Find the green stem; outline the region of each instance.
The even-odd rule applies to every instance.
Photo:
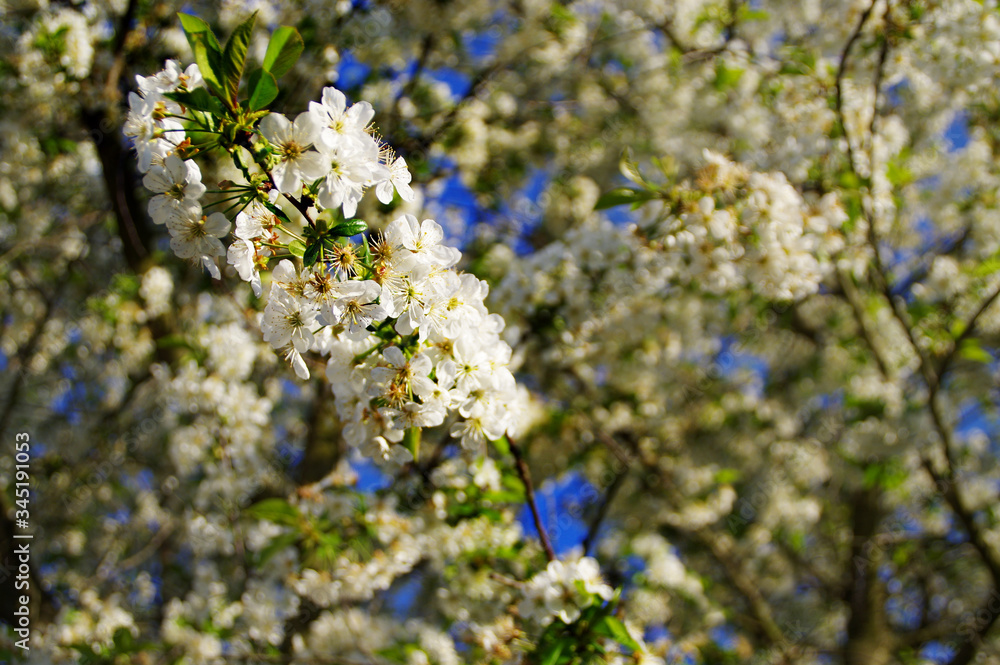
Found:
[[[303,238],[299,235],[292,231],[288,229],[281,224],[276,227],[281,231],[292,237],[293,239],[298,240],[302,242],[305,242]]]
[[[206,209],[224,203],[242,198],[243,194],[240,194],[235,196],[221,199],[205,205],[202,207]]]
[[[238,206],[240,206],[240,202],[237,198],[237,201],[230,206],[223,212],[227,215]],[[250,204],[247,201],[240,209],[236,214],[238,214]],[[243,197],[238,197],[241,198]]]
[[[253,182],[249,169],[249,165],[244,163],[241,153],[239,153],[240,146],[237,145],[232,147],[229,152],[234,163],[239,169],[248,183]],[[252,156],[251,152],[248,148],[247,152]]]
[[[509,449],[515,460],[515,467],[524,487],[527,500],[539,538],[546,555],[547,561],[553,561],[557,559],[546,529],[540,515],[529,470],[520,447],[512,437],[506,436]]]
[[[286,193],[281,193],[296,209],[303,217],[309,226],[315,227],[315,222],[309,215],[307,211],[310,206],[306,201]],[[267,177],[270,184],[277,191],[278,187],[268,166],[264,160],[258,158],[251,148],[249,140],[248,139],[244,145],[250,153],[254,161]],[[259,136],[266,141],[266,138],[258,133]]]
[[[353,364],[356,365],[361,363],[365,358],[383,347],[383,344],[380,343],[375,345],[369,349],[357,355],[353,359]]]
[[[403,445],[410,451],[413,456],[414,462],[418,461],[422,430],[420,428],[412,427],[405,430],[403,441]]]

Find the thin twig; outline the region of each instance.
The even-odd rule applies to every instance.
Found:
[[[27,341],[18,350],[17,357],[17,371],[13,375],[13,379],[3,409],[0,413],[0,433],[6,434],[9,425],[20,396],[26,377],[31,373],[29,365],[40,343],[42,335],[53,314],[57,300],[61,295],[63,290],[69,283],[69,279],[62,279],[49,297],[45,299],[44,309]],[[70,275],[75,261],[67,269],[66,275]]]
[[[589,552],[595,541],[601,526],[609,511],[610,506],[620,488],[623,484],[628,472],[627,468],[616,475],[611,484],[606,491],[598,511],[590,525],[586,536],[582,544],[584,556]]]
[[[508,437],[509,448],[515,460],[515,465],[520,478],[525,488],[526,497],[532,514],[534,523],[544,550],[549,561],[553,561],[557,558],[539,513],[529,470],[519,446],[512,438]]]
[[[733,549],[732,539],[707,528],[687,528],[676,526],[707,548],[716,562],[720,564],[724,575],[743,597],[749,611],[748,620],[758,627],[770,646],[776,649],[780,655],[782,664],[790,662],[794,647],[776,620],[768,602],[754,581],[744,569],[743,564]],[[669,472],[660,467],[654,456],[643,454],[635,441],[630,441],[627,450],[613,437],[605,432],[598,431],[599,437],[619,459],[639,462],[648,473],[642,481],[649,488],[649,477],[654,475],[663,481],[657,487],[658,491],[663,492],[671,505],[678,506],[683,505],[685,499],[676,488]]]
[[[932,398],[940,388],[942,378],[948,369],[950,364],[963,342],[971,336],[978,320],[1000,295],[1000,283],[999,281],[992,293],[985,299],[965,323],[959,335],[955,339],[949,350],[940,361],[935,372],[935,380],[929,387]]]
[[[835,81],[835,102],[837,115],[842,128],[847,146],[848,157],[852,171],[854,170],[854,151],[844,118],[843,109],[843,81],[852,48],[862,32],[864,27],[871,15],[878,0],[874,0],[871,4],[862,14],[856,26],[845,45],[841,55],[840,62]]]
[[[839,268],[836,272],[838,280],[845,297],[850,306],[860,333],[861,337],[872,352],[873,357],[883,377],[889,379],[890,375],[888,364],[883,358],[865,321],[863,308],[858,299],[859,295],[850,275],[846,274]]]
[[[406,84],[402,86],[393,101],[392,107],[389,113],[394,131],[400,123],[400,112],[399,107],[403,98],[411,95],[425,68],[434,47],[434,33],[428,33],[424,38],[422,42],[421,51],[415,63],[413,71]]]
[[[890,45],[888,31],[885,31],[879,53],[879,58],[876,67],[874,85],[874,92],[872,108],[872,115],[869,126],[869,139],[872,144],[868,147],[873,155],[876,124],[878,113],[879,99],[881,95],[881,90],[884,79],[884,72]],[[883,19],[886,23],[889,20],[891,7],[887,1]],[[874,163],[871,170],[874,172]]]
[[[121,561],[117,563],[116,567],[121,571],[128,570],[137,566],[147,559],[162,545],[173,532],[176,525],[171,521],[163,525],[143,548]]]
[[[972,231],[972,225],[968,224],[953,238],[941,238],[938,247],[920,251],[921,259],[919,263],[909,271],[904,278],[900,278],[894,285],[894,293],[905,294],[916,283],[923,280],[929,273],[933,265],[933,260],[940,256],[948,256],[958,251],[970,236]]]

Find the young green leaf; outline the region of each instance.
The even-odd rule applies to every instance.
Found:
[[[189,35],[189,39],[195,56],[195,60],[204,79],[209,88],[218,96],[225,98],[226,94],[220,73],[223,69],[221,64],[222,54],[218,49],[212,47],[210,43],[215,37],[209,38],[211,33],[200,32]]]
[[[993,356],[981,346],[979,340],[974,338],[969,338],[962,341],[959,350],[959,356],[964,359],[975,362],[987,364],[993,362]]]
[[[622,155],[619,165],[620,172],[629,180],[634,183],[641,185],[646,184],[638,164],[633,158],[631,150],[627,148]]]
[[[281,498],[265,499],[249,507],[245,512],[250,516],[255,518],[269,521],[279,524],[292,526],[297,524],[299,519],[299,510]]]
[[[640,646],[629,633],[627,629],[621,621],[612,615],[607,615],[594,627],[594,632],[610,637],[629,649],[635,651],[640,649]]]
[[[212,96],[206,88],[196,88],[189,91],[180,91],[169,93],[164,93],[164,97],[180,103],[188,108],[209,113],[220,115],[224,114],[224,108],[221,103],[216,97]]]
[[[321,234],[327,234],[331,228],[344,221],[340,208],[328,208],[320,212],[315,221],[315,230]]]
[[[248,50],[257,14],[256,10],[248,19],[236,27],[226,44],[222,58],[227,96],[231,104],[235,105],[238,94],[239,84],[243,74]]]
[[[656,193],[646,190],[623,187],[611,190],[600,197],[595,205],[595,210],[601,210],[621,205],[641,203],[648,201],[656,197]]]
[[[745,70],[738,68],[731,68],[726,66],[725,62],[720,60],[716,68],[716,76],[713,82],[715,89],[720,92],[725,92],[736,87]]]
[[[203,78],[211,89],[221,97],[226,97],[222,83],[222,50],[209,25],[201,19],[189,14],[179,13],[178,16]]]
[[[363,220],[357,219],[351,219],[336,225],[328,231],[329,235],[343,237],[351,237],[362,233],[367,229],[367,225]]]
[[[314,241],[306,247],[302,258],[304,267],[309,268],[318,262],[322,255],[323,245],[323,241]]]
[[[298,240],[294,240],[288,244],[288,248],[289,252],[294,256],[301,258],[303,258],[306,252],[306,247],[304,243]]]
[[[263,69],[271,73],[275,78],[279,78],[292,68],[303,51],[304,45],[303,39],[296,29],[288,26],[283,26],[275,30],[270,39],[263,62]]]
[[[284,224],[291,224],[290,220],[283,210],[279,207],[268,201],[262,201],[263,205]],[[296,256],[302,256],[300,254]]]
[[[192,35],[199,33],[207,33],[210,45],[217,51],[221,52],[221,48],[210,27],[205,21],[196,16],[184,13],[178,13],[178,17],[190,44]]]
[[[555,665],[560,662],[560,657],[565,647],[568,646],[572,647],[571,643],[565,639],[561,639],[548,646],[544,653],[538,654],[539,658],[539,662],[543,665]]]
[[[264,549],[259,552],[259,565],[264,565],[272,558],[281,551],[290,546],[295,544],[300,538],[300,534],[292,532],[280,535],[274,538]]]
[[[266,108],[278,96],[278,88],[275,77],[269,72],[262,70],[255,70],[251,75],[248,82],[248,87],[250,94],[248,105],[249,110],[253,112],[260,111]]]

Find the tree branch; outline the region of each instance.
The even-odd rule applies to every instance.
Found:
[[[864,11],[844,47],[841,56],[835,82],[835,106],[838,118],[844,133],[851,170],[855,169],[853,148],[844,117],[843,108],[843,83],[851,51],[855,43],[859,38],[864,27],[871,15],[878,0],[873,0],[869,7]]]
[[[507,437],[509,448],[515,460],[515,466],[519,476],[525,488],[526,497],[541,544],[549,561],[553,561],[557,559],[539,512],[529,470],[519,446],[512,437]]]
[[[628,469],[626,468],[616,475],[614,479],[606,491],[597,512],[592,521],[582,545],[584,556],[588,553],[595,542],[601,526],[609,511],[610,506],[620,488],[623,485],[628,473]]]
[[[991,292],[982,302],[976,310],[965,323],[959,335],[954,340],[952,345],[948,351],[941,359],[934,374],[934,380],[929,387],[931,396],[935,395],[940,388],[943,377],[963,342],[971,336],[978,320],[1000,295],[1000,280]]]
[[[862,304],[859,300],[859,293],[851,277],[838,268],[836,272],[839,284],[850,307],[861,336],[869,348],[882,376],[887,379],[891,376],[887,362],[883,358],[874,340],[874,336],[868,328],[864,315],[864,310]]]
[[[856,492],[852,504],[852,516],[851,525],[853,534],[851,556],[847,562],[850,582],[845,591],[844,599],[849,609],[847,628],[847,638],[843,650],[844,662],[848,665],[882,665],[888,662],[891,654],[892,638],[885,611],[885,605],[887,596],[884,582],[879,577],[879,568],[882,563],[882,549],[875,545],[881,512],[880,488],[876,485]]]
[[[792,654],[789,648],[790,642],[775,619],[768,602],[759,589],[757,584],[747,575],[739,559],[733,555],[732,540],[724,534],[718,534],[706,528],[683,530],[707,548],[716,562],[720,565],[725,576],[746,602],[749,613],[748,620],[754,624],[770,646],[779,652],[783,663],[791,663]],[[661,468],[655,459],[641,453],[636,445],[632,441],[630,458],[638,459],[646,470],[662,479],[663,483],[660,487],[666,494],[669,501],[674,505],[682,505],[684,497],[676,489],[667,471]],[[606,435],[602,438],[615,454],[619,455],[621,447],[611,436]]]

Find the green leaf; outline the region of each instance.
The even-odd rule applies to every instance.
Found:
[[[741,5],[737,11],[737,17],[738,21],[767,21],[770,15],[767,11],[759,9],[754,9],[745,5]]]
[[[306,247],[304,243],[298,240],[293,240],[288,246],[288,250],[292,255],[303,259],[306,252]]]
[[[636,651],[641,649],[640,645],[634,640],[623,623],[614,616],[609,615],[604,617],[602,621],[597,624],[593,630],[597,633],[610,637],[629,649]]]
[[[1000,252],[995,252],[972,269],[972,276],[979,278],[991,276],[992,275],[1000,270]]]
[[[91,646],[81,643],[74,643],[69,647],[80,653],[86,660],[86,662],[101,662],[101,657]]]
[[[731,468],[725,468],[718,471],[715,475],[715,482],[721,484],[731,484],[737,482],[741,479],[742,475],[739,469]]]
[[[572,646],[572,644],[565,639],[560,639],[550,646],[545,653],[539,655],[541,656],[540,665],[556,665],[559,661],[562,652],[567,645]]]
[[[283,26],[275,30],[270,39],[263,62],[263,69],[271,74],[278,79],[293,67],[303,50],[304,44],[302,37],[296,29],[288,26]]]
[[[329,230],[328,234],[332,236],[343,237],[351,237],[362,233],[368,228],[366,223],[362,220],[358,219],[351,219],[336,225]]]
[[[248,19],[235,28],[225,46],[222,59],[227,97],[233,106],[237,102],[239,85],[244,71],[247,53],[251,38],[257,14],[256,10]]]
[[[290,220],[283,210],[279,207],[268,201],[262,201],[263,205],[284,224],[291,224]],[[301,254],[296,254],[296,256],[301,256]],[[304,251],[304,244],[302,250]]]
[[[196,33],[189,36],[196,62],[207,85],[220,97],[225,98],[226,94],[219,72],[223,70],[221,62],[222,58],[221,52],[211,47],[209,37],[210,33]],[[210,41],[215,41],[213,36]]]
[[[911,183],[914,179],[911,171],[905,165],[893,160],[888,163],[886,167],[886,176],[891,185],[898,186],[904,186]]]
[[[713,81],[713,85],[717,91],[724,92],[733,88],[738,84],[744,72],[742,69],[727,67],[724,62],[719,61],[716,70],[716,75]]]
[[[601,210],[621,205],[630,204],[642,203],[656,198],[656,193],[646,190],[623,187],[611,190],[600,197],[595,205],[595,210]]]
[[[297,525],[299,520],[299,514],[298,510],[284,499],[280,498],[272,498],[270,499],[265,499],[248,508],[245,512],[250,516],[259,519],[265,520],[280,524],[291,526]]]
[[[492,491],[483,493],[481,499],[484,501],[489,501],[495,504],[500,503],[519,503],[524,501],[524,493],[520,491],[510,490],[504,491]]]
[[[253,112],[259,111],[265,109],[277,96],[279,91],[276,80],[273,74],[264,70],[255,70],[251,75],[248,82],[248,87],[250,94],[248,105],[249,110]]]
[[[510,454],[509,442],[505,434],[498,439],[491,442],[503,457]]]
[[[199,33],[207,33],[207,34],[214,49],[221,52],[221,48],[213,33],[208,23],[196,16],[184,13],[178,13],[178,17],[190,44],[191,35]]]
[[[322,255],[323,245],[322,241],[316,241],[307,246],[302,257],[304,267],[309,268],[318,262]]]
[[[158,338],[156,342],[157,348],[165,349],[178,348],[194,350],[194,348],[182,335],[177,334],[175,335],[169,335]]]
[[[867,466],[864,471],[863,480],[863,486],[867,489],[875,487],[879,484],[883,471],[882,465],[874,463]]]
[[[264,565],[273,557],[286,548],[296,543],[301,536],[297,533],[287,533],[275,537],[264,549],[259,552],[259,561],[260,565]]]
[[[218,115],[222,115],[225,110],[220,101],[215,97],[205,88],[196,88],[189,91],[180,91],[168,93],[164,93],[165,97],[181,104],[189,108]]]
[[[320,235],[324,235],[334,226],[342,222],[343,217],[339,208],[326,208],[315,218],[315,226],[312,230]],[[311,229],[306,229],[307,234]]]
[[[222,50],[209,25],[201,19],[189,14],[179,13],[178,16],[203,78],[212,90],[221,97],[226,98],[225,89],[222,83]]]
[[[993,356],[987,351],[982,348],[978,339],[965,339],[961,344],[959,350],[959,355],[962,359],[985,364],[990,364],[993,360]]]
[[[133,650],[136,641],[130,631],[126,628],[120,628],[113,634],[113,640],[116,650],[121,653],[127,653]]]
[[[841,172],[838,178],[838,183],[842,188],[855,190],[860,188],[863,183],[861,178],[857,174],[852,171],[844,170],[846,171]]]
[[[626,148],[620,160],[619,167],[620,172],[629,180],[642,186],[645,182],[638,165],[632,156],[631,150]]]
[[[892,554],[893,563],[899,566],[905,566],[916,548],[916,544],[912,541],[908,541],[902,543],[896,547]]]

